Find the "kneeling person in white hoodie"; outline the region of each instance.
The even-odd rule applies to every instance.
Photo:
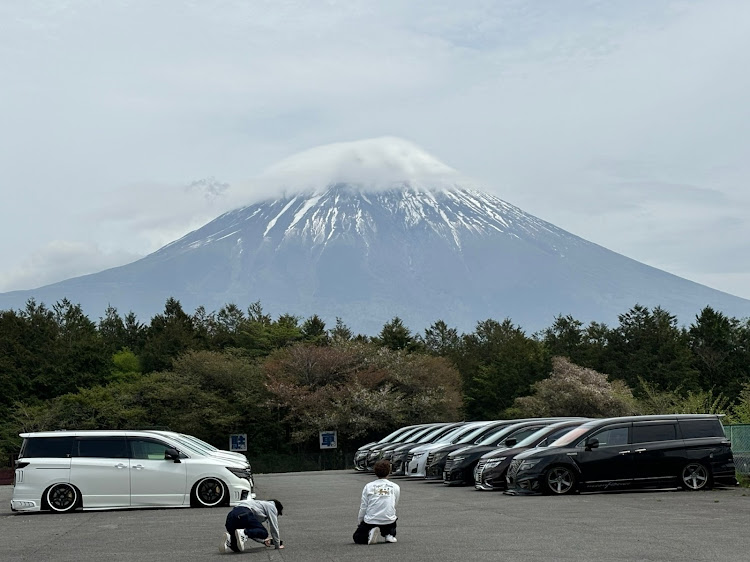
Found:
[[[377,479],[365,485],[362,494],[358,518],[358,526],[353,535],[354,542],[358,544],[375,544],[378,540],[378,534],[383,535],[385,542],[397,543],[396,534],[396,523],[397,519],[396,510],[400,495],[400,487],[386,478],[391,473],[391,463],[387,460],[380,460],[375,463],[373,469]]]

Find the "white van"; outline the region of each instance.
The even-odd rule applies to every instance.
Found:
[[[24,512],[46,510],[59,513],[70,512],[79,507],[85,510],[94,509],[195,506],[200,507],[233,506],[240,500],[254,497],[252,473],[247,460],[201,454],[198,449],[186,446],[185,441],[149,431],[62,431],[27,433],[19,434],[24,440],[16,465],[11,510]]]

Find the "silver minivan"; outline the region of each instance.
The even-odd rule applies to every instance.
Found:
[[[81,509],[139,508],[150,507],[202,507],[231,506],[248,497],[254,497],[252,473],[248,462],[235,457],[203,454],[183,439],[179,440],[150,431],[111,430],[107,431],[62,431],[27,433],[19,434],[24,440],[16,465],[11,510],[21,512],[47,510],[60,513]]]

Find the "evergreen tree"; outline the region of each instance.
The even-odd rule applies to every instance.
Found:
[[[325,328],[325,323],[317,314],[308,318],[303,324],[301,330],[303,338],[306,341],[318,345],[326,345],[328,342],[328,334]]]
[[[737,396],[745,383],[750,382],[750,340],[747,333],[736,318],[730,318],[710,307],[705,307],[696,317],[696,321],[688,328],[690,348],[693,356],[693,365],[698,371],[698,381],[701,388],[723,394],[730,398]]]
[[[687,332],[677,326],[677,318],[658,306],[652,310],[637,304],[628,312],[619,316],[619,326],[610,332],[608,351],[607,371],[611,377],[623,379],[631,388],[637,388],[640,377],[661,390],[674,390],[679,388],[685,391],[698,389],[697,372],[693,367]]]

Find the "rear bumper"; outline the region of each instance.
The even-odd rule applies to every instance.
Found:
[[[12,499],[10,503],[11,505],[11,511],[16,512],[36,512],[41,510],[41,506],[40,506],[38,501],[29,499]]]

